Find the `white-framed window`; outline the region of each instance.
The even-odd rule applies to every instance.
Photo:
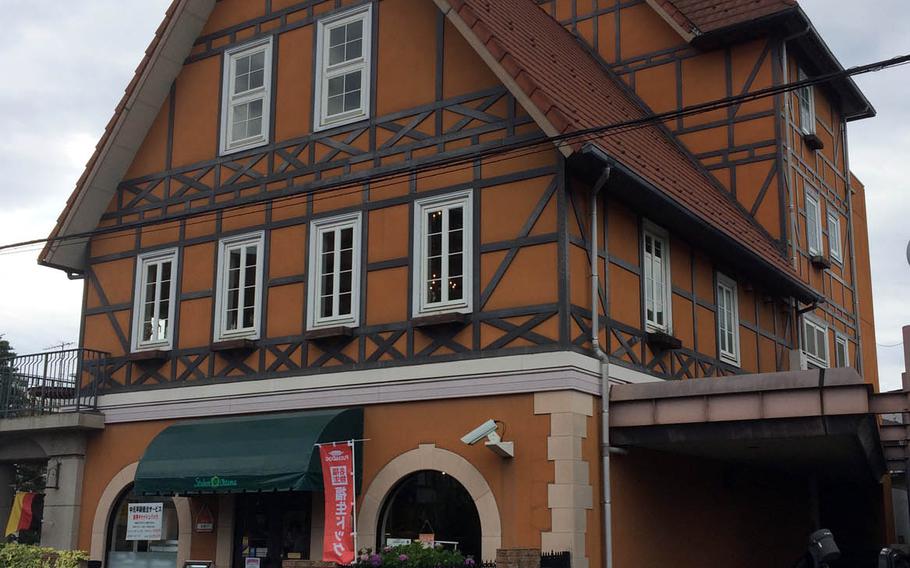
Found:
[[[414,315],[427,315],[440,312],[470,312],[472,308],[472,191],[468,190],[415,201],[414,273],[413,308]]]
[[[137,351],[156,349],[171,349],[173,342],[177,268],[178,258],[177,248],[141,254],[137,259],[133,315],[132,350]]]
[[[807,316],[803,316],[802,327],[802,350],[809,362],[819,367],[828,367],[828,329],[826,324],[814,318]]]
[[[807,235],[807,248],[809,255],[819,255],[822,253],[821,240],[822,229],[821,224],[821,212],[818,195],[807,186],[805,196],[806,225]]]
[[[831,258],[839,262],[843,262],[843,257],[842,240],[840,226],[840,218],[838,214],[833,212],[829,212],[827,218],[829,242],[829,249]]]
[[[716,294],[718,339],[719,355],[721,360],[736,365],[740,365],[740,342],[739,331],[737,282],[718,272]]]
[[[224,57],[223,88],[221,126],[221,153],[226,154],[266,144],[269,138],[269,127],[271,110],[270,105],[271,100],[272,36],[226,51]]]
[[[361,120],[368,118],[370,101],[372,4],[368,4],[340,14],[328,16],[319,20],[317,34],[317,57],[314,126],[316,130],[328,128]]]
[[[216,296],[214,341],[220,341],[235,339],[255,339],[259,338],[263,280],[264,233],[260,232],[225,238],[219,242],[217,291]]]
[[[850,367],[849,348],[849,341],[847,337],[839,333],[835,333],[835,367]]]
[[[670,256],[668,234],[662,229],[646,221],[644,229],[642,243],[643,257],[643,273],[645,308],[645,322],[647,330],[671,333],[671,299]]]
[[[799,88],[796,92],[799,105],[800,129],[804,134],[814,134],[816,131],[816,120],[814,98],[814,87],[810,85]],[[798,81],[809,79],[801,67],[798,71]]]
[[[359,323],[360,298],[361,212],[312,221],[310,230],[309,273],[308,329],[314,329],[338,326],[356,327]]]

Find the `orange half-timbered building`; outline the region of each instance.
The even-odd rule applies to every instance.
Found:
[[[436,539],[487,561],[500,549],[535,548],[570,552],[572,566],[704,565],[724,561],[759,567],[797,557],[814,525],[852,522],[844,510],[820,511],[818,497],[839,494],[843,486],[784,468],[773,451],[751,469],[717,451],[678,451],[618,430],[618,440],[607,438],[609,386],[720,377],[733,387],[757,379],[785,384],[802,369],[835,368],[849,381],[877,385],[863,188],[849,172],[846,122],[875,115],[855,84],[846,78],[750,100],[737,97],[841,69],[802,11],[790,0],[747,2],[515,0],[174,0],[39,260],[85,280],[81,347],[103,353],[103,364],[78,373],[77,393],[91,392],[91,416],[63,432],[77,449],[58,459],[60,475],[81,477],[80,488],[57,508],[48,543],[88,550],[104,566],[180,566],[190,558],[236,567],[252,556],[270,568],[321,557],[324,520],[319,472],[300,471],[315,442],[358,438],[358,545],[375,548],[433,532]],[[888,536],[881,484],[851,479],[860,498],[848,510],[865,518],[867,531],[846,544],[858,553]],[[128,540],[124,522],[128,503],[165,501],[164,532],[160,541]],[[742,534],[758,535],[766,554],[754,559]],[[461,437],[489,419],[496,427],[467,443]],[[639,545],[670,528],[666,550]],[[287,458],[256,454],[281,438]]]

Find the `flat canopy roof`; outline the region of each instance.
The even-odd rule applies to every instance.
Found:
[[[823,476],[827,473],[878,481],[886,470],[883,450],[875,416],[869,412],[872,389],[853,369],[828,369],[661,382],[612,386],[610,397],[610,441],[612,446],[630,448],[637,447],[699,456],[765,467],[811,472]]]
[[[269,491],[317,491],[322,489],[322,476],[317,443],[362,439],[363,413],[361,408],[341,409],[195,420],[177,423],[165,429],[150,443],[139,463],[135,479],[135,492],[144,495],[180,495],[210,493],[231,493]],[[356,459],[358,468],[362,460]]]

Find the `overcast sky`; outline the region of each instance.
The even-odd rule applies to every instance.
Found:
[[[0,90],[2,134],[0,141],[0,169],[5,181],[0,187],[0,244],[47,236],[164,13],[169,0],[0,0],[8,31],[0,37],[0,60],[4,61],[6,87]],[[880,375],[883,388],[898,388],[903,365],[899,343],[901,326],[910,322],[910,305],[905,298],[910,271],[904,252],[910,233],[910,182],[906,173],[910,146],[910,108],[908,104],[909,66],[857,78],[857,82],[878,110],[878,117],[850,125],[851,167],[866,185],[870,220],[873,280]],[[40,351],[57,343],[78,341],[82,283],[69,281],[61,271],[36,266],[37,249],[33,248],[13,254],[0,253],[0,330],[20,353]],[[910,52],[910,15],[905,0],[875,0],[871,3],[852,0],[800,0],[820,32],[846,67]]]

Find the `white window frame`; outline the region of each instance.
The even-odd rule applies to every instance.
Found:
[[[849,339],[845,335],[835,332],[835,351],[834,355],[835,365],[838,367],[850,367]],[[838,349],[842,347],[844,355],[842,362],[838,360]]]
[[[642,257],[642,300],[646,331],[653,332],[663,332],[672,335],[672,291],[670,259],[670,248],[669,235],[667,231],[645,219],[643,226],[642,236],[640,244]],[[647,258],[646,259],[645,241],[648,236],[661,242],[664,253],[661,265],[664,278],[662,292],[664,300],[665,323],[661,325],[647,317],[647,281],[645,274]]]
[[[317,28],[314,126],[315,132],[368,119],[370,115],[372,52],[372,3],[322,18],[318,21]],[[358,109],[330,117],[326,116],[329,78],[361,70],[361,103]],[[360,59],[329,66],[327,43],[331,29],[354,22],[359,19],[363,20],[362,55]]]
[[[131,350],[134,352],[159,349],[168,350],[172,349],[176,323],[175,319],[177,298],[178,252],[177,248],[171,248],[142,254],[137,257],[135,282]],[[171,277],[169,287],[169,295],[168,318],[169,326],[165,340],[142,341],[143,316],[146,299],[146,269],[153,264],[160,264],[167,261],[171,262]]]
[[[834,212],[828,212],[827,219],[830,258],[839,262],[843,262],[843,247],[840,226],[840,217],[838,213]]]
[[[220,155],[225,155],[264,145],[269,142],[270,130],[272,79],[272,62],[273,40],[270,36],[228,50],[224,53],[223,62],[223,70]],[[264,52],[263,87],[259,89],[234,96],[233,91],[235,77],[233,72],[234,68],[234,62],[237,58],[251,55],[260,51]],[[262,98],[262,131],[260,135],[232,142],[232,132],[233,126],[232,111],[235,104],[253,101]]]
[[[444,313],[470,313],[472,309],[473,269],[473,190],[468,190],[417,200],[414,206],[413,279],[412,302],[412,312],[414,316],[423,316]],[[427,289],[427,274],[428,266],[425,257],[426,226],[424,220],[426,212],[440,208],[450,208],[458,206],[463,207],[463,244],[462,248],[463,270],[463,294],[461,299],[431,303],[426,301]],[[445,275],[448,272],[443,261]]]
[[[801,351],[809,362],[819,367],[826,368],[829,366],[829,359],[828,328],[827,323],[808,315],[804,315],[800,327],[800,333]],[[807,327],[811,327],[814,334],[813,340],[817,345],[817,341],[820,334],[824,339],[824,357],[817,353],[812,353],[807,350],[807,340],[806,333]]]
[[[816,134],[816,117],[814,95],[814,87],[810,85],[799,88],[796,92],[798,103],[798,111],[800,119],[799,129],[804,134]],[[802,68],[799,67],[797,77],[800,82],[809,78],[805,73]],[[805,112],[803,106],[803,101],[807,102]]]
[[[716,290],[715,289],[717,310],[716,315],[717,325],[719,358],[723,361],[738,366],[740,365],[740,345],[738,291],[738,287],[736,281],[721,273],[717,273]],[[721,341],[722,333],[721,295],[724,289],[731,293],[731,321],[733,341],[732,350],[723,350]]]
[[[263,231],[224,238],[219,241],[217,269],[217,283],[215,303],[214,342],[236,339],[258,339],[260,335],[263,297],[263,273],[265,244],[265,236]],[[226,294],[228,273],[226,264],[227,254],[230,250],[252,245],[257,246],[256,287],[254,313],[254,322],[252,327],[229,330],[225,329]],[[242,322],[242,311],[239,315],[238,322]],[[240,298],[243,298],[241,286]]]
[[[362,213],[354,213],[313,220],[310,225],[309,270],[307,321],[309,330],[340,326],[353,328],[359,326],[360,310],[361,250]],[[349,227],[353,229],[352,250],[352,283],[351,314],[328,317],[320,317],[318,308],[321,296],[322,275],[320,273],[321,241],[324,234]],[[336,251],[334,273],[338,273],[340,260]],[[338,306],[338,284],[336,280],[334,305]]]
[[[821,218],[822,214],[819,196],[807,185],[805,189],[806,232],[806,245],[809,256],[820,255],[822,252],[822,223]],[[815,213],[815,222],[810,224],[810,214],[809,216],[810,205],[814,207]],[[815,241],[813,246],[812,237],[813,233],[815,237]]]

